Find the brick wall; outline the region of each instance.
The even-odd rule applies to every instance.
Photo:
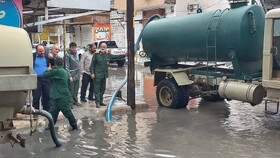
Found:
[[[161,16],[165,16],[165,9],[152,9],[154,10],[149,10],[143,11],[143,19],[141,21],[142,25],[144,26],[149,18],[153,15],[155,14],[159,14]]]

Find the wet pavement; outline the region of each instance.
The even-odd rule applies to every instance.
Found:
[[[17,130],[26,134],[26,148],[22,148],[16,145],[12,148],[10,144],[0,145],[0,158],[47,158],[51,157],[58,158],[80,158],[103,157],[115,157],[119,158],[126,157],[149,157],[206,158],[215,158],[219,157],[232,158],[280,158],[280,153],[279,149],[280,143],[280,114],[272,116],[264,113],[264,105],[253,106],[238,101],[206,102],[200,99],[191,100],[187,108],[174,110],[166,108],[158,107],[155,98],[155,90],[153,87],[153,79],[147,68],[137,67],[136,80],[136,89],[137,103],[140,105],[148,103],[149,107],[143,106],[135,111],[131,111],[121,99],[117,99],[115,106],[125,110],[117,110],[115,111],[111,122],[106,122],[102,114],[105,110],[105,107],[97,110],[93,102],[85,103],[82,109],[78,107],[74,109],[74,113],[78,120],[79,130],[75,131],[71,131],[66,119],[61,118],[55,127],[59,140],[62,142],[63,146],[59,148],[55,148],[50,136],[49,132],[44,130],[44,126],[38,127],[38,131],[30,137],[27,129]],[[125,77],[126,67],[122,68],[112,66],[110,69],[110,76],[107,83],[109,85],[106,94],[106,101],[108,102],[112,93]],[[122,92],[124,100],[126,98],[126,87]]]

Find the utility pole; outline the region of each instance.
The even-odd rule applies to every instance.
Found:
[[[64,58],[64,62],[65,64],[66,62],[66,20],[63,20],[63,46]],[[64,63],[64,67],[65,68],[66,68],[65,65]]]
[[[135,109],[135,68],[134,56],[135,58],[134,43],[134,0],[127,0],[127,35],[128,53],[128,72],[127,76],[128,80],[127,85],[127,104],[132,108],[130,109]]]

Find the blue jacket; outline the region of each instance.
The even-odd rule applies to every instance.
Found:
[[[36,58],[37,52],[33,53],[33,68],[35,64],[35,60]],[[46,62],[48,63],[46,63],[47,65],[48,67],[50,62],[47,56],[47,54],[45,54]]]

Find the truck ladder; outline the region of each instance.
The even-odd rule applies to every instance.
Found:
[[[206,49],[207,67],[207,83],[209,79],[209,53],[211,50],[211,48],[214,52],[215,60],[215,65],[217,65],[217,48],[216,50],[217,44],[217,30],[219,29],[219,25],[221,20],[221,18],[225,11],[226,11],[230,10],[227,8],[222,11],[219,9],[215,11],[212,15],[208,24],[206,38]],[[218,85],[218,82],[216,77],[215,82],[215,84]],[[217,66],[215,66],[215,71],[217,71]],[[207,91],[209,91],[209,85],[207,88]],[[216,85],[216,90],[217,92],[218,88]]]

